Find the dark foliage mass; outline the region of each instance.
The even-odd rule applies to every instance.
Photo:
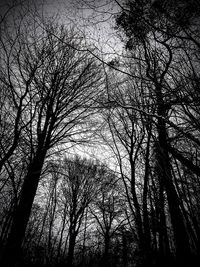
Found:
[[[200,1],[128,0],[122,4],[115,0],[120,9],[115,18],[115,30],[124,43],[124,50],[121,56],[117,55],[107,63],[102,61],[97,50],[91,48],[80,34],[68,26],[61,26],[53,20],[46,20],[33,10],[22,3],[10,5],[0,17],[0,166],[0,267],[95,267],[99,266],[112,267],[185,267],[198,266],[200,262],[200,86]],[[80,151],[92,151],[96,150],[96,158]]]

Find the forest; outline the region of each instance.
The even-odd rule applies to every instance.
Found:
[[[112,30],[118,43],[118,51],[103,53],[95,42],[71,23],[63,23],[58,16],[45,16],[44,6],[28,1],[11,1],[0,8],[0,267],[194,267],[200,265],[200,2],[196,0],[79,0],[80,6],[95,14],[96,24],[111,23],[105,19],[108,14],[113,23]],[[102,7],[103,22],[96,13]],[[109,8],[110,4],[115,8],[112,14]]]

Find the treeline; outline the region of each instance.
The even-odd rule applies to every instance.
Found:
[[[200,261],[200,131],[200,88],[199,84],[200,42],[199,22],[200,8],[198,1],[171,1],[130,0],[122,5],[116,1],[121,10],[115,18],[117,32],[125,45],[122,55],[116,55],[108,62],[72,27],[60,25],[52,20],[45,20],[29,7],[23,6],[13,6],[1,16],[0,57],[1,62],[0,79],[0,257],[1,266],[9,267],[20,266],[105,266],[110,267],[119,266],[181,266],[185,267],[197,266]],[[97,149],[96,160],[82,153],[71,153],[83,147],[88,150]],[[18,11],[16,15],[13,11],[16,7]]]

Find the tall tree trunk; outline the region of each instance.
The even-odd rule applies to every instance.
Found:
[[[147,144],[146,148],[145,161],[145,170],[144,179],[143,198],[143,218],[144,240],[144,254],[145,262],[148,262],[148,265],[151,255],[151,237],[149,220],[147,204],[148,191],[149,173],[150,166],[149,161],[150,146],[151,132],[151,128],[150,131],[148,133]]]
[[[88,217],[88,208],[86,208],[85,216],[84,231],[83,236],[83,240],[82,255],[82,265],[85,266],[85,258],[86,244],[86,239],[87,225],[88,221],[87,223]]]
[[[135,164],[132,158],[131,154],[130,153],[130,157],[131,171],[131,193],[133,201],[133,203],[135,211],[135,221],[137,229],[138,239],[138,245],[139,249],[143,254],[144,250],[144,238],[143,227],[142,220],[141,211],[137,196],[135,182]]]
[[[13,220],[10,233],[5,248],[1,261],[5,267],[11,267],[17,265],[17,262],[20,261],[22,243],[24,238],[26,229],[31,212],[32,205],[35,197],[42,169],[46,154],[46,150],[38,149],[38,150],[29,168],[22,187],[20,199],[13,217]]]
[[[106,234],[105,232],[104,243],[104,249],[103,260],[102,264],[103,262],[103,266],[108,267],[110,266],[109,256],[110,242],[110,236],[108,231]]]
[[[72,229],[70,230],[69,239],[69,247],[68,252],[67,265],[68,267],[72,267],[73,266],[74,254],[75,246],[76,238],[76,234],[74,229]]]
[[[169,259],[170,253],[169,241],[167,232],[167,228],[165,210],[165,204],[164,191],[164,187],[162,173],[162,169],[160,169],[159,176],[159,201],[158,208],[159,234],[159,244],[158,253],[159,253],[158,257],[160,261],[159,264],[161,265],[163,261],[164,260]]]
[[[67,204],[65,203],[63,214],[62,224],[60,237],[57,250],[58,250],[57,257],[58,261],[60,260],[61,250],[63,238],[64,231],[66,226],[67,214]]]
[[[156,88],[157,104],[158,120],[157,129],[158,133],[159,163],[162,171],[162,175],[163,183],[165,187],[169,208],[171,219],[172,227],[173,225],[174,236],[176,244],[176,255],[178,263],[183,266],[187,266],[186,263],[188,259],[190,252],[190,248],[189,239],[186,228],[184,222],[183,216],[179,204],[179,199],[173,183],[171,172],[171,166],[168,152],[167,135],[168,137],[165,122],[166,110],[163,99],[162,91],[159,85]]]
[[[122,252],[123,266],[126,267],[128,266],[128,250],[127,252],[128,248],[128,242],[126,234],[126,231],[122,232]]]

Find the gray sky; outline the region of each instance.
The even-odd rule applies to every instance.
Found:
[[[85,37],[87,41],[98,48],[104,54],[109,53],[111,58],[117,53],[115,52],[120,52],[122,45],[120,41],[116,36],[116,31],[112,28],[115,26],[114,19],[114,14],[116,14],[119,9],[114,0],[34,0],[0,0],[0,14],[2,17],[11,5],[12,7],[12,3],[22,2],[26,5],[33,6],[37,8],[40,13],[42,13],[46,17],[50,16],[57,15],[56,20],[59,21],[67,26],[72,24]],[[11,10],[16,12],[18,12],[18,8]],[[12,16],[9,17],[12,19]]]
[[[115,25],[114,20],[114,16],[119,9],[116,4],[114,0],[57,0],[55,1],[51,0],[47,0],[49,7],[46,9],[51,11],[49,12],[58,12],[60,21],[65,24],[70,23],[76,27],[83,34],[88,41],[94,44],[105,53],[115,53],[120,46],[118,37],[116,39],[116,33],[113,28]]]

